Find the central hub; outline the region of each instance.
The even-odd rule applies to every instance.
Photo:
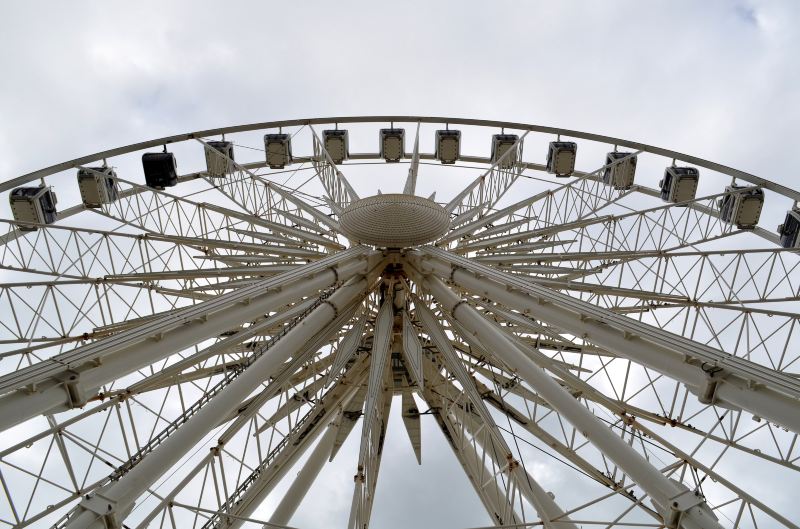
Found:
[[[343,234],[354,243],[362,243],[387,248],[405,248],[430,243],[441,237],[448,231],[450,224],[449,214],[444,208],[431,200],[418,196],[403,194],[384,194],[364,198],[352,203],[346,207],[340,218],[340,224]]]

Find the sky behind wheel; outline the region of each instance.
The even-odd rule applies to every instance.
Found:
[[[800,70],[796,66],[796,53],[800,48],[800,7],[793,1],[738,2],[639,2],[522,4],[518,2],[415,2],[380,6],[374,3],[305,3],[301,6],[253,3],[224,6],[208,2],[140,3],[112,8],[84,3],[16,3],[6,7],[0,26],[0,43],[7,52],[0,59],[6,80],[0,84],[0,173],[2,180],[79,155],[174,133],[240,123],[318,116],[400,114],[485,118],[556,126],[636,140],[717,161],[796,188],[796,149],[790,146],[800,119]],[[463,527],[489,524],[458,466],[433,428],[423,429],[424,470],[418,469],[397,415],[386,448],[394,456],[384,460],[373,522],[375,527],[401,527],[407,509],[456,513],[440,522],[447,527]],[[293,526],[314,528],[349,511],[353,462],[341,458],[323,474],[318,494],[328,494],[340,508],[301,511]],[[555,484],[566,477],[550,464],[528,469]],[[354,169],[348,175],[374,192],[368,168]],[[771,229],[783,220],[785,209],[763,211],[763,220]],[[443,201],[464,186],[444,175]],[[398,172],[393,191],[400,192],[406,166]],[[459,475],[458,485],[438,476]],[[5,200],[0,206],[4,219],[10,216]],[[786,498],[780,499],[787,509],[797,509]],[[357,435],[347,448],[357,451]]]

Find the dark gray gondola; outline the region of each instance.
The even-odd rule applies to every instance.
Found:
[[[178,182],[177,165],[174,155],[170,152],[151,152],[143,154],[142,161],[146,185],[151,188],[158,189],[175,186]]]
[[[778,226],[778,233],[780,237],[780,243],[783,248],[796,248],[800,242],[800,210],[793,208],[787,212],[784,222]]]

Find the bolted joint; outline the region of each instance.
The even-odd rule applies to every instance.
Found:
[[[67,395],[67,406],[72,409],[84,407],[88,400],[86,392],[80,385],[80,372],[69,370],[63,374],[60,381],[63,385]]]
[[[339,282],[339,274],[337,268],[333,266],[332,265],[329,269],[334,275],[334,284],[338,284]]]
[[[512,454],[508,454],[506,455],[507,465],[507,470],[509,474],[519,467],[519,462],[514,458]]]
[[[670,528],[679,528],[682,519],[688,510],[705,502],[698,492],[693,492],[687,489],[674,497],[670,498],[670,505],[665,517],[665,525]]]
[[[716,365],[704,363],[700,365],[705,375],[705,384],[699,391],[697,395],[700,402],[704,404],[715,404],[716,400],[716,394],[719,384],[724,378],[726,374],[722,368]]]
[[[707,522],[717,522],[717,518],[705,502],[704,497],[697,491],[692,491],[684,484],[674,479],[670,479],[669,481],[678,486],[678,492],[673,496],[666,499],[665,504],[654,499],[652,501],[661,515],[664,521],[664,526],[670,529],[678,529],[684,526],[683,522],[690,516],[695,522],[694,526],[702,527],[707,526],[703,523],[708,516]]]
[[[710,405],[714,404],[716,401],[716,392],[718,385],[719,381],[708,378],[705,385],[698,394],[698,401],[703,404]]]
[[[457,319],[459,318],[456,314],[456,310],[463,304],[467,304],[467,300],[461,299],[454,305],[449,310],[452,315]]]
[[[365,483],[366,479],[363,465],[359,464],[357,468],[357,472],[354,476],[354,482],[357,483]]]
[[[122,506],[118,501],[104,495],[104,491],[101,490],[96,492],[86,495],[80,503],[80,507],[86,510],[96,514],[103,523],[105,529],[122,529],[122,523],[127,514],[131,511],[133,504]]]
[[[327,304],[333,309],[334,313],[333,319],[334,318],[338,317],[339,311],[338,307],[331,301],[329,299],[325,299],[321,304],[322,305]]]
[[[451,271],[449,277],[449,282],[451,283],[455,283],[455,279],[454,277],[456,272],[463,269],[463,267],[456,265],[452,265],[451,267]]]

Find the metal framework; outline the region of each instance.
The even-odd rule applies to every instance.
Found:
[[[429,428],[453,453],[486,516],[472,525],[569,529],[596,527],[747,528],[798,527],[798,505],[780,499],[783,489],[800,486],[800,258],[795,247],[784,248],[764,222],[796,205],[800,192],[753,175],[691,156],[621,139],[528,124],[418,116],[378,116],[292,120],[194,132],[95,153],[0,183],[2,193],[38,181],[60,193],[75,185],[74,171],[104,163],[115,167],[113,197],[101,204],[65,203],[53,224],[26,224],[10,215],[0,224],[0,527],[55,527],[63,529],[288,527],[312,498],[312,487],[352,434],[360,449],[354,456],[352,498],[338,524],[367,529],[386,474],[380,472],[387,437],[405,429],[418,465],[427,459],[422,433]],[[446,232],[417,247],[391,248],[350,243],[343,227],[364,198],[377,193],[413,195],[422,189],[451,220]],[[591,152],[630,151],[605,164],[602,156],[565,178],[547,173],[544,153],[530,146],[566,138]],[[171,145],[193,170],[179,176],[177,186],[159,189],[143,185],[137,158],[147,149]],[[680,163],[703,170],[696,197],[679,202],[662,202],[655,170]],[[734,181],[765,191],[764,220],[744,227],[728,220],[721,204],[748,191],[725,186]],[[452,126],[486,140],[483,152],[459,153],[456,163],[438,164],[433,131]],[[359,144],[357,139],[404,127],[413,132],[413,146],[400,161],[402,177],[383,160],[377,144]],[[252,132],[286,134],[293,152],[285,169],[270,169]],[[352,127],[348,151],[335,163],[317,129]],[[631,185],[617,185],[606,176],[634,158],[640,169]],[[489,154],[492,134],[515,133],[504,152]],[[372,211],[375,233],[391,229],[392,213]],[[213,150],[219,135],[231,142],[238,155]],[[217,164],[203,170],[203,155]],[[548,481],[548,470],[566,477]]]

